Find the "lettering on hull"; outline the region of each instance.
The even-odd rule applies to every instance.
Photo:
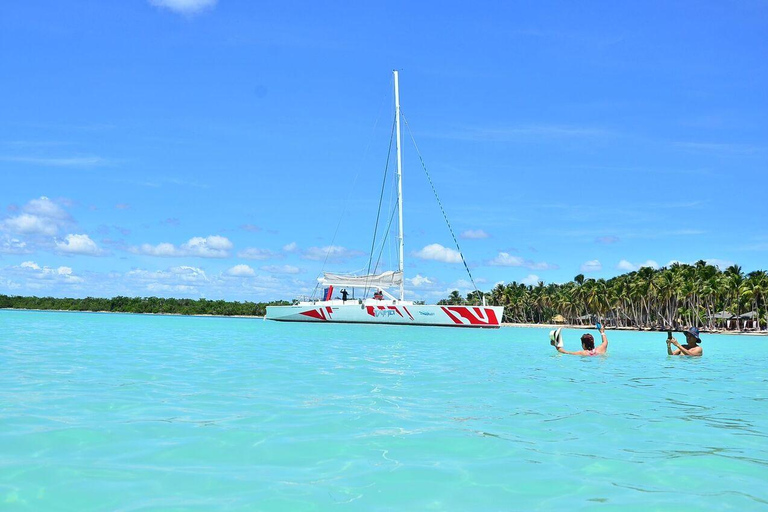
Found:
[[[375,318],[385,318],[392,317],[398,315],[403,318],[405,318],[403,314],[397,306],[372,306],[370,305],[366,307],[367,314]],[[402,308],[412,321],[413,317],[406,307]]]

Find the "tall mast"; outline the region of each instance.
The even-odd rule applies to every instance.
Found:
[[[396,133],[397,163],[398,189],[398,209],[399,231],[399,270],[402,274],[404,270],[404,248],[403,225],[402,177],[401,137],[400,116],[399,85],[398,74],[398,70],[393,70],[394,80],[395,107],[396,113]],[[404,301],[404,277],[400,284],[400,300]]]

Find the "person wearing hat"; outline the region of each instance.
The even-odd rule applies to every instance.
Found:
[[[669,337],[667,340],[667,349],[668,355],[702,356],[703,351],[700,345],[701,341],[698,328],[694,326],[692,326],[684,333],[686,338],[686,344],[681,346],[674,337]],[[672,351],[672,345],[678,348]]]
[[[595,341],[593,335],[588,333],[581,336],[582,350],[572,352],[564,349],[560,333],[560,329],[550,332],[550,341],[557,351],[564,354],[586,356],[605,355],[607,351],[608,341],[604,327],[598,323],[597,326],[600,332],[602,341],[601,345],[595,348]]]

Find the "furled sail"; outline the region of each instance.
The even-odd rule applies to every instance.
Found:
[[[384,288],[399,287],[403,282],[403,273],[400,271],[387,271],[380,274],[374,274],[359,276],[352,275],[336,274],[326,272],[318,280],[322,285],[326,286],[330,285],[339,287],[376,288]]]

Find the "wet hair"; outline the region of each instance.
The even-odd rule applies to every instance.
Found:
[[[594,350],[594,338],[591,334],[587,333],[588,334],[584,334],[581,338],[581,342],[585,350]]]

